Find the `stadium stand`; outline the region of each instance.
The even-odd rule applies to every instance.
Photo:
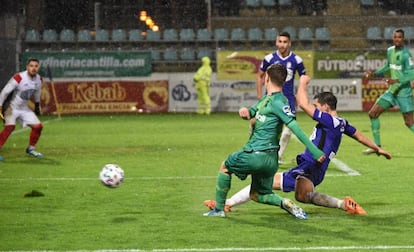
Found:
[[[314,34],[312,29],[308,27],[300,27],[298,30],[298,38],[300,45],[302,48],[303,49],[308,49],[306,50],[312,49],[312,45],[314,37]]]
[[[52,29],[47,29],[43,31],[42,36],[42,40],[46,42],[56,42],[58,38],[58,36],[56,30]]]
[[[109,32],[105,29],[100,29],[96,31],[95,36],[95,41],[104,42],[110,41],[109,40]]]
[[[366,36],[367,42],[368,40],[371,45],[371,48],[374,49],[381,43],[383,39],[382,35],[381,28],[377,26],[371,26],[369,27],[368,27],[366,32]]]
[[[168,47],[170,48],[166,48],[163,52],[163,59],[169,61],[176,61],[178,60],[178,56],[177,49],[172,47]]]
[[[148,29],[146,32],[146,40],[149,41],[159,41],[161,40],[161,36],[159,31],[155,31]]]
[[[290,35],[290,37],[292,41],[296,40],[297,36],[296,28],[292,26],[288,26],[284,27],[282,31],[284,32],[288,32]]]
[[[90,42],[91,40],[91,38],[90,31],[86,29],[81,29],[83,30],[79,30],[77,34],[77,41],[80,42]]]
[[[329,28],[325,27],[319,27],[315,28],[315,41],[317,44],[319,50],[325,50],[330,48],[330,43],[331,37],[330,33]]]
[[[125,30],[121,29],[113,29],[111,35],[111,37],[112,41],[123,42],[121,41],[126,41],[127,37],[126,39],[126,34]]]
[[[59,36],[59,40],[62,42],[75,42],[75,34],[73,30],[69,29],[64,29],[60,32]]]
[[[168,28],[170,29],[166,29],[163,31],[163,35],[162,40],[165,41],[177,41],[178,39],[178,34],[177,30],[173,28]]]
[[[133,41],[137,42],[138,41],[142,41],[144,39],[142,35],[142,31],[138,29],[133,29],[129,31],[128,35],[128,39],[129,41]]]
[[[196,39],[199,41],[208,41],[212,39],[212,33],[206,28],[200,28],[199,30],[198,28],[196,35]]]
[[[195,60],[195,52],[194,48],[189,47],[185,47],[181,49],[180,55],[180,59],[182,60],[191,61]]]
[[[179,31],[179,37],[181,41],[194,41],[195,37],[195,34],[193,29],[191,28],[184,28]]]
[[[39,31],[34,29],[29,29],[31,30],[27,30],[25,36],[25,41],[28,42],[38,42],[42,39],[41,38]]]

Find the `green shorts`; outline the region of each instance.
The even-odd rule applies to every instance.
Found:
[[[225,161],[225,165],[229,172],[234,174],[242,180],[245,180],[250,173],[252,177],[251,190],[252,190],[261,194],[267,194],[272,193],[272,189],[274,176],[278,169],[278,155],[277,150],[269,151],[256,151],[248,152],[241,150],[229,155]]]
[[[398,105],[399,108],[402,113],[406,113],[414,111],[414,107],[413,96],[403,97],[395,96],[393,95],[389,92],[385,92],[377,99],[376,104],[383,108],[385,110],[393,106]]]

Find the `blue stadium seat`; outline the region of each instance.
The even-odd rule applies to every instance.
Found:
[[[404,35],[406,40],[410,41],[414,39],[414,26],[405,26],[402,28],[404,31]]]
[[[318,41],[329,41],[331,39],[330,34],[330,32],[328,28],[326,27],[317,27],[315,30],[315,39]]]
[[[315,39],[318,43],[319,45],[319,49],[323,50],[324,49],[328,49],[330,46],[330,42],[331,38],[329,29],[326,27],[317,27],[315,30]]]
[[[278,36],[278,32],[279,33],[277,28],[265,28],[264,32],[264,36],[265,40],[274,41],[275,41],[277,36]]]
[[[250,9],[254,9],[260,7],[261,5],[261,4],[260,0],[246,0],[245,5],[246,3],[246,7]]]
[[[193,48],[185,47],[181,49],[180,56],[181,60],[195,60],[195,52]]]
[[[281,7],[292,7],[293,5],[293,4],[292,0],[278,0],[278,5]]]
[[[247,34],[248,39],[252,41],[253,39],[253,41],[258,40],[262,40],[263,38],[263,31],[259,28],[255,27],[257,28],[249,28]]]
[[[262,0],[261,3],[261,5],[265,7],[265,8],[269,8],[267,7],[271,8],[276,6],[277,2],[276,0]]]
[[[25,41],[28,42],[36,42],[40,41],[40,36],[41,38],[39,31],[38,31],[34,29],[29,29],[31,30],[27,30],[25,34]]]
[[[210,58],[211,60],[212,58],[212,52],[210,48],[208,47],[199,47],[197,50],[197,59],[201,59],[202,57],[206,57],[205,56]]]
[[[198,28],[196,35],[196,39],[199,41],[208,41],[212,39],[212,34],[208,29],[204,28],[200,28],[199,30]]]
[[[96,31],[95,36],[95,41],[103,41],[101,42],[109,41],[109,32],[107,30],[103,29],[100,29]]]
[[[63,42],[74,42],[75,40],[75,34],[73,30],[69,29],[64,29],[60,32],[59,36],[59,40]]]
[[[383,39],[381,34],[381,30],[380,27],[376,26],[372,26],[367,28],[366,37],[369,40],[379,40]]]
[[[313,40],[314,34],[312,29],[308,27],[300,27],[298,31],[298,39],[301,41],[309,41]]]
[[[57,36],[58,38],[56,30],[52,29],[47,29],[45,30],[44,30],[42,35],[43,41],[48,42],[53,42],[57,41]]]
[[[244,29],[242,28],[233,28],[231,31],[230,35],[230,39],[233,40],[245,40],[246,38],[246,34]]]
[[[121,29],[113,29],[112,32],[112,37],[111,35],[112,41],[125,41],[126,39],[126,34],[125,30]]]
[[[168,28],[170,29],[165,29],[163,32],[163,40],[166,41],[174,41],[178,40],[178,35],[177,30],[173,28]]]
[[[155,31],[148,29],[146,32],[146,40],[149,41],[160,41],[160,31]]]
[[[81,29],[83,30],[79,30],[77,34],[77,40],[80,42],[89,42],[91,39],[90,31],[86,29]]]
[[[151,57],[153,61],[159,61],[161,59],[160,55],[160,51],[156,49],[150,48],[151,53]]]
[[[384,39],[387,40],[392,40],[393,38],[393,32],[395,29],[395,27],[391,26],[386,26],[388,27],[384,27],[383,36]]]
[[[193,41],[195,38],[195,34],[193,29],[189,28],[185,28],[180,30],[179,35],[181,41]]]
[[[288,26],[286,27],[281,31],[288,32],[290,35],[291,40],[295,40],[297,35],[296,30],[293,26]]]
[[[229,31],[225,28],[216,28],[214,31],[214,39],[217,40],[228,40],[229,38]]]
[[[178,49],[170,47],[172,48],[166,48],[163,52],[163,59],[167,61],[174,61],[178,60],[178,55],[177,50]]]
[[[371,8],[375,6],[375,0],[360,0],[360,3],[361,7],[366,8]]]
[[[141,30],[137,29],[133,29],[129,31],[128,37],[129,41],[142,41],[143,39],[142,33]]]

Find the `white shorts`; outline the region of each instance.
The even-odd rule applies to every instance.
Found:
[[[15,125],[17,121],[22,127],[26,127],[28,125],[33,125],[40,124],[40,121],[36,115],[29,107],[20,109],[14,109],[10,107],[6,110],[6,111],[4,115],[5,123],[5,125]]]

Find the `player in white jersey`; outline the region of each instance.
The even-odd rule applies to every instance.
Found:
[[[26,149],[26,153],[37,158],[43,157],[41,153],[35,151],[35,146],[40,137],[43,126],[37,116],[40,115],[40,98],[43,79],[38,73],[39,71],[39,60],[31,58],[27,62],[26,67],[26,71],[21,72],[14,75],[3,88],[0,94],[0,116],[4,123],[4,127],[0,134],[0,148],[4,145],[8,138],[14,130],[17,122],[21,124],[24,127],[29,126],[31,130],[28,147]],[[32,111],[28,105],[29,100],[33,98],[35,105],[34,111]],[[0,160],[4,160],[3,159],[0,155]]]

